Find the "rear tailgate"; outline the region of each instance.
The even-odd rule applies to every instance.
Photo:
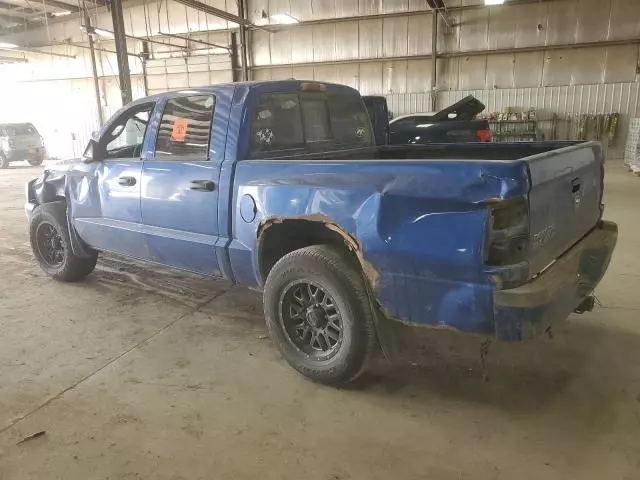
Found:
[[[533,275],[541,271],[588,233],[600,220],[602,213],[601,207],[603,188],[603,166],[604,160],[601,145],[596,142],[587,142],[532,156],[524,159],[529,169],[531,188],[529,193],[530,217],[530,274]]]
[[[39,134],[35,133],[36,134],[25,134],[17,135],[12,138],[14,142],[14,148],[17,150],[21,150],[34,149],[41,146],[40,138]]]

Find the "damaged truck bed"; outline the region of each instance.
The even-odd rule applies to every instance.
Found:
[[[608,265],[618,236],[615,224],[602,220],[603,156],[599,143],[552,142],[501,144],[488,143],[375,146],[371,125],[360,95],[349,87],[315,82],[281,81],[212,86],[139,99],[116,113],[91,142],[83,159],[54,166],[27,185],[27,207],[35,256],[46,271],[60,280],[77,280],[90,273],[99,251],[107,251],[231,281],[264,291],[265,314],[270,334],[287,361],[302,374],[327,383],[345,383],[363,371],[377,340],[385,345],[383,322],[452,329],[510,340],[528,339],[586,304]],[[41,238],[43,222],[54,227],[59,243]]]

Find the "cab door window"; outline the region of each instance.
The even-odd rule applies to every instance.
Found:
[[[154,102],[133,107],[122,115],[111,127],[107,133],[105,139],[105,159],[134,158],[139,158],[141,154],[144,140],[150,117],[154,107]]]
[[[160,124],[157,137],[155,153],[155,160],[198,161],[206,161],[208,157],[210,134],[215,102],[215,98],[211,95],[194,95],[171,98],[167,101]]]

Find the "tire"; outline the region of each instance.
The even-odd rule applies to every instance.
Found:
[[[87,258],[78,257],[72,251],[67,224],[65,203],[60,202],[38,206],[34,211],[30,221],[30,242],[33,253],[43,271],[58,281],[75,282],[85,279],[94,270],[97,260],[97,252],[92,252],[91,256]]]
[[[42,164],[44,159],[43,157],[35,157],[37,158],[33,158],[27,159],[28,163],[32,166],[38,166]]]
[[[264,291],[264,308],[267,326],[270,336],[285,359],[294,369],[312,380],[329,385],[339,385],[348,383],[364,372],[376,345],[372,309],[362,275],[350,257],[336,248],[326,245],[315,245],[291,252],[279,260],[268,275]],[[306,302],[310,304],[309,308],[301,307]]]
[[[10,162],[7,159],[4,154],[0,152],[0,169],[4,169],[8,167]]]

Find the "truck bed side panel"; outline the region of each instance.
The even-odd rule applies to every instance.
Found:
[[[239,162],[236,167],[233,203],[234,218],[230,257],[236,281],[256,287],[261,285],[257,260],[257,238],[260,226],[269,221],[300,218],[331,223],[355,238],[364,259],[376,273],[369,278],[386,313],[402,321],[435,326],[452,327],[467,331],[491,331],[494,326],[482,324],[490,317],[493,289],[484,272],[483,246],[487,225],[486,201],[524,195],[527,186],[526,173],[519,162],[437,161],[382,161],[253,160]],[[255,201],[257,213],[253,221],[247,221],[237,214],[248,196]]]

